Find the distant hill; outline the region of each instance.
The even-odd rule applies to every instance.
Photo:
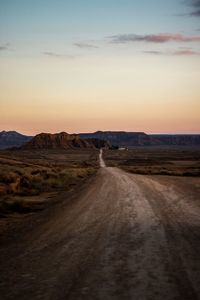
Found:
[[[161,146],[162,145],[166,145],[173,146],[171,145],[178,146],[200,146],[200,135],[196,134],[186,134],[168,135],[169,134],[162,135],[156,134],[158,135],[151,135],[152,144],[156,144],[156,142],[159,142]]]
[[[0,134],[0,149],[4,149],[14,147],[19,147],[26,143],[33,138],[30,136],[23,135],[15,131],[1,131]]]
[[[149,146],[200,146],[200,135],[196,134],[179,134],[175,135],[165,134],[155,134],[149,135],[143,132],[136,132],[114,131],[99,131],[92,133],[70,134],[63,132],[55,134],[42,133],[34,137],[23,135],[15,131],[2,131],[0,134],[0,149],[4,149],[8,148],[25,146],[22,148],[36,149],[49,148],[47,149],[61,148],[65,149],[74,148],[90,148],[111,147],[111,145],[122,147]]]
[[[109,142],[113,145],[121,147],[147,146],[200,146],[200,135],[181,134],[173,135],[149,135],[143,132],[135,132],[113,131],[98,131],[93,133],[80,133],[80,137],[84,139],[87,138],[97,138],[105,140]]]
[[[105,140],[110,142],[112,145],[124,147],[122,146],[140,146],[149,145],[151,140],[151,137],[143,132],[136,132],[112,131],[98,131],[94,133],[84,133],[80,134],[80,137],[84,139],[87,138],[96,138]]]
[[[80,135],[73,134],[69,134],[65,132],[61,132],[61,133],[54,134],[46,133],[42,133],[37,135],[27,143],[20,148],[25,150],[38,149],[71,149],[82,148],[82,149],[86,148],[97,149],[103,147],[110,147],[110,146],[109,142],[106,142],[102,140],[94,138],[88,139],[82,139],[78,136]]]

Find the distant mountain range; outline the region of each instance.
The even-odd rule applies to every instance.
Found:
[[[136,132],[112,131],[98,131],[94,133],[84,133],[80,134],[80,137],[84,139],[87,138],[96,138],[106,140],[108,140],[112,145],[117,146],[123,147],[134,146],[140,146],[149,145],[151,142],[151,137],[148,135],[142,132]]]
[[[105,140],[109,141],[112,145],[122,147],[147,146],[196,146],[200,146],[200,135],[186,134],[167,135],[163,134],[149,135],[143,132],[135,132],[113,131],[98,131],[94,133],[84,133],[80,134],[80,138],[96,138]]]
[[[41,134],[35,136],[35,137],[23,135],[15,131],[2,131],[0,134],[0,149],[12,148],[13,147],[22,147],[22,149],[45,149],[43,148],[51,149],[60,148],[64,149],[83,148],[91,148],[110,147],[111,145],[116,146],[123,147],[146,146],[200,146],[200,134],[181,134],[171,135],[159,134],[149,135],[143,132],[135,132],[113,131],[99,131],[92,133],[70,134],[63,132],[56,134],[41,133]]]
[[[32,139],[34,137],[30,136],[23,135],[15,131],[1,131],[0,134],[0,149],[4,149],[14,147],[18,147],[26,143]]]

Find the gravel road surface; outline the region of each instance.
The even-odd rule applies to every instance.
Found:
[[[94,300],[123,300],[127,299],[144,300],[185,300],[193,300],[200,299],[200,200],[199,196],[200,184],[200,178],[190,178],[162,176],[146,176],[129,174],[117,168],[106,168],[100,153],[101,167],[96,177],[74,194],[65,199],[65,195],[60,203],[44,211],[25,216],[21,221],[12,222],[2,226],[0,242],[0,300],[7,300],[77,300],[81,299]]]

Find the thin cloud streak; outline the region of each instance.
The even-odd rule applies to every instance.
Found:
[[[196,56],[200,55],[200,52],[192,50],[193,49],[183,49],[183,50],[167,51],[156,51],[152,50],[148,51],[144,51],[142,52],[146,54],[157,55],[166,55],[170,56],[168,55],[177,56]]]
[[[188,0],[187,3],[189,6],[193,7],[194,10],[190,12],[188,14],[184,14],[181,16],[189,16],[200,17],[200,0]]]
[[[6,43],[1,45],[0,46],[0,51],[10,51],[11,50],[10,45],[10,43]]]
[[[200,17],[200,10],[196,10],[198,11],[194,11],[190,13],[190,16],[193,16]]]
[[[195,7],[196,7],[200,8],[200,0],[191,0],[189,1],[193,3],[191,4]]]
[[[112,43],[120,43],[139,42],[158,43],[177,42],[200,42],[200,36],[187,36],[180,33],[161,33],[159,34],[149,34],[145,35],[131,34],[121,34],[107,37],[111,40]]]
[[[47,51],[43,51],[42,54],[46,56],[57,58],[60,58],[73,59],[76,57],[72,55],[61,54],[54,52]]]
[[[89,49],[100,48],[97,46],[92,44],[86,43],[74,43],[75,46],[79,48],[85,48]]]
[[[0,46],[0,51],[8,50],[8,47],[6,46]]]
[[[180,51],[176,51],[172,52],[173,55],[182,56],[187,56],[200,55],[200,52],[195,51],[191,50],[178,50]]]
[[[150,51],[143,51],[143,53],[155,55],[161,55],[164,53],[160,51],[148,50]]]

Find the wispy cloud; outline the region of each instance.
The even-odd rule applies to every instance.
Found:
[[[43,51],[42,54],[46,56],[58,58],[73,59],[76,57],[73,55],[62,54],[54,52],[47,51]]]
[[[122,34],[111,36],[108,37],[112,43],[120,43],[139,42],[159,43],[176,42],[200,42],[200,36],[187,36],[180,33],[162,33],[158,34],[149,34],[145,35],[131,34]]]
[[[73,44],[79,48],[85,48],[89,49],[100,48],[98,46],[88,43],[83,43],[85,42],[81,43],[75,43]]]
[[[192,6],[195,7],[200,8],[200,0],[189,0],[189,4],[190,2]]]
[[[0,45],[0,51],[10,51],[11,50],[10,43],[7,43]]]
[[[194,9],[190,14],[191,16],[200,17],[200,0],[191,0],[192,4],[192,5],[194,8]]]
[[[200,17],[200,0],[186,0],[185,3],[186,3],[190,6],[193,7],[193,10],[187,14],[183,14],[185,15],[197,17]]]
[[[155,55],[161,55],[164,53],[160,51],[149,50],[145,50],[147,51],[143,51],[143,53]]]
[[[200,9],[195,11],[194,11],[189,14],[192,16],[200,17]]]
[[[175,51],[171,53],[172,55],[183,56],[187,56],[200,55],[200,52],[199,52],[192,50],[179,50]]]
[[[178,49],[180,50],[166,51],[153,51],[155,50],[149,51],[144,51],[142,52],[146,54],[157,55],[166,55],[170,56],[168,55],[177,56],[199,56],[200,54],[200,52],[192,50],[193,49],[180,49],[182,50]]]

